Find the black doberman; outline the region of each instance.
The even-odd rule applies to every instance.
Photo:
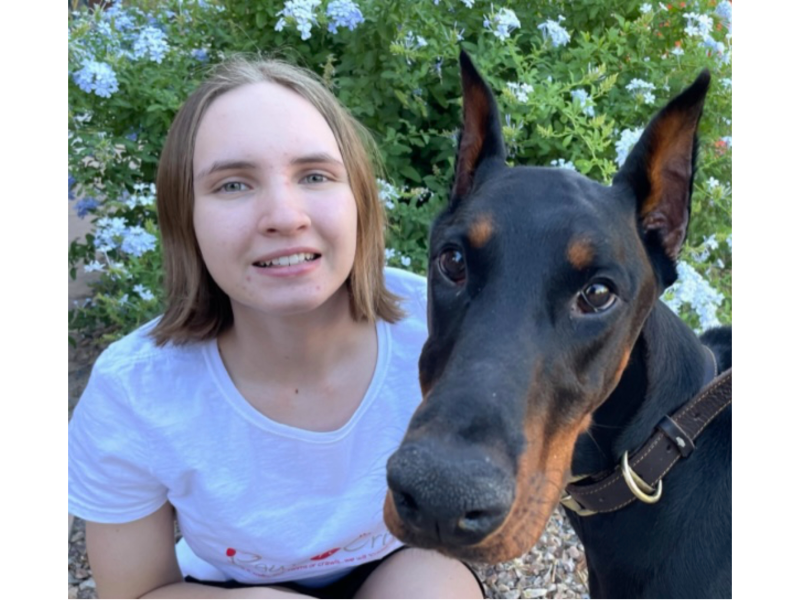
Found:
[[[705,71],[652,120],[609,187],[566,169],[507,166],[497,107],[492,92],[462,51],[463,124],[450,203],[432,225],[428,279],[430,333],[419,362],[423,400],[398,451],[389,459],[385,518],[391,532],[406,543],[438,550],[459,559],[495,563],[526,553],[537,540],[566,487],[579,491],[582,476],[618,474],[620,460],[644,445],[658,425],[672,437],[660,446],[675,455],[677,464],[659,484],[633,483],[647,502],[634,500],[609,513],[611,498],[593,514],[574,499],[567,512],[586,549],[593,597],[731,597],[731,407],[723,407],[692,444],[680,428],[666,428],[664,418],[695,397],[714,375],[731,367],[731,329],[718,329],[700,339],[658,299],[677,278],[676,261],[687,231],[697,150],[697,128],[711,76]],[[587,489],[598,488],[594,478],[586,478]]]

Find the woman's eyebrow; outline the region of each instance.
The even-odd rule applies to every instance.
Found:
[[[319,153],[314,153],[297,157],[291,160],[291,164],[296,165],[300,165],[316,163],[334,163],[344,168],[343,162],[337,158],[325,152],[321,152]]]
[[[233,161],[216,161],[208,168],[201,171],[196,178],[201,180],[211,174],[220,171],[241,169],[239,170],[255,169],[257,164],[247,161],[235,160]]]
[[[257,165],[251,161],[232,160],[230,161],[216,161],[210,167],[199,172],[195,179],[201,180],[209,175],[219,171],[256,169]],[[325,163],[332,163],[340,166],[344,168],[343,162],[330,154],[325,152],[320,152],[297,157],[291,160],[291,165],[299,165]]]

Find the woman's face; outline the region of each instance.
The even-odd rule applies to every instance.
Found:
[[[216,283],[230,298],[235,316],[254,312],[274,316],[305,313],[320,308],[337,295],[347,293],[344,285],[353,267],[356,245],[357,209],[344,163],[333,133],[322,115],[303,97],[275,83],[256,83],[239,87],[220,96],[210,105],[197,130],[194,155],[194,228],[204,262]]]

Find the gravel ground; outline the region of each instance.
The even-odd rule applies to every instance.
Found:
[[[491,598],[588,598],[586,565],[582,546],[560,508],[550,520],[544,534],[532,551],[521,558],[495,566],[481,567],[477,569]],[[95,586],[87,560],[85,545],[84,522],[76,518],[69,544],[68,598],[96,598]]]
[[[491,598],[588,598],[586,563],[582,546],[560,507],[550,520],[537,545],[526,556],[495,566],[477,568]],[[84,522],[76,518],[69,538],[68,598],[96,598],[95,585],[86,556]],[[98,353],[97,347],[87,341],[69,349],[69,411],[70,415],[86,383],[91,367]]]

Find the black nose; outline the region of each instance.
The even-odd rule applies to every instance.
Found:
[[[410,443],[402,446],[389,460],[387,466],[387,479],[399,516],[408,527],[436,541],[452,544],[465,545],[477,544],[500,526],[506,518],[514,499],[515,483],[513,476],[474,446],[457,449],[441,447],[431,443]]]

